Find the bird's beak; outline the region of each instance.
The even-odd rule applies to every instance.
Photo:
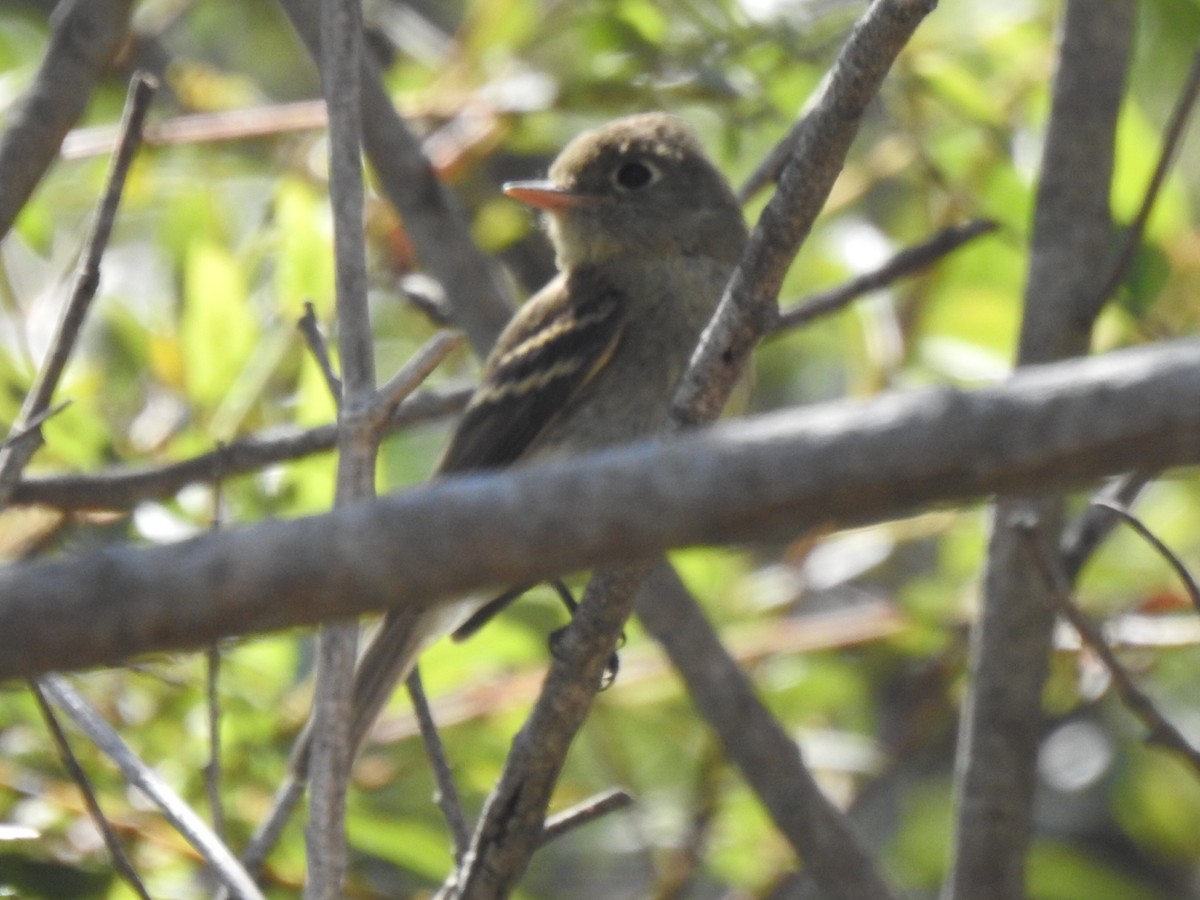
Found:
[[[558,212],[576,208],[594,203],[601,198],[591,194],[571,191],[550,181],[531,180],[508,182],[504,184],[502,190],[507,196],[538,209],[553,212]]]

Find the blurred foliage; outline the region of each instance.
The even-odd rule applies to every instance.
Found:
[[[35,471],[97,472],[112,464],[172,462],[272,427],[330,422],[332,402],[294,327],[306,299],[332,329],[331,239],[321,130],[283,125],[260,137],[147,147],[133,170],[92,317],[60,393],[73,404],[51,422]],[[750,412],[929,384],[977,385],[1004,376],[1015,352],[1040,139],[1047,114],[1058,3],[944,3],[919,31],[874,106],[822,220],[784,285],[784,306],[860,272],[950,223],[990,216],[1003,227],[923,273],[802,330],[770,339],[759,352]],[[532,219],[497,194],[500,180],[536,174],[578,129],[622,113],[664,107],[691,119],[735,182],[749,174],[804,106],[863,4],[846,2],[551,0],[374,0],[366,14],[387,85],[472,217],[475,237],[529,289],[549,274],[550,257]],[[936,895],[949,847],[951,752],[988,519],[983,506],[933,512],[844,534],[810,536],[785,546],[679,552],[676,563],[834,797],[853,808],[892,876],[916,897]],[[520,897],[763,897],[798,864],[720,751],[660,653],[632,622],[618,686],[604,694],[572,753],[555,801],[558,809],[618,784],[639,798],[636,806],[559,840],[537,854]],[[1149,747],[1093,662],[1065,645],[1054,662],[1031,898],[1200,898],[1200,788],[1193,773]],[[154,119],[255,107],[269,126],[281,104],[315,97],[316,74],[275,6],[227,1],[147,0],[137,8],[138,41],[125,64],[150,66],[165,80]],[[24,828],[0,852],[0,897],[127,897],[23,687],[10,684],[0,692],[0,825]],[[548,633],[564,620],[550,591],[536,590],[472,642],[435,646],[423,668],[470,816],[479,811],[541,679]],[[347,897],[417,896],[444,877],[451,855],[406,701],[397,698],[361,756],[347,818],[355,855]],[[52,328],[107,162],[103,153],[60,160],[0,247],[0,421],[13,418]],[[242,845],[267,806],[308,705],[312,637],[290,633],[227,647],[220,672],[223,806],[233,844]],[[1167,566],[1133,534],[1118,531],[1083,572],[1079,598],[1093,614],[1143,624],[1124,652],[1137,675],[1186,733],[1200,735],[1193,677],[1200,659],[1196,621]],[[1194,128],[1151,220],[1144,248],[1096,332],[1097,350],[1194,332],[1200,276],[1200,172]],[[203,808],[207,734],[203,659],[159,657],[132,669],[84,674],[76,681],[144,757],[190,801]],[[1158,152],[1161,131],[1200,35],[1196,0],[1145,0],[1121,133],[1113,202],[1121,220],[1132,218]],[[155,897],[203,897],[205,885],[192,853],[94,750],[76,741],[103,803]],[[0,516],[0,538],[10,554],[50,526],[53,546],[70,551],[108,541],[168,541],[210,527],[214,491],[201,486],[121,515],[48,524],[26,512]],[[434,329],[398,288],[415,264],[400,221],[373,195],[368,219],[379,373],[387,377]],[[222,523],[319,512],[331,503],[333,460],[316,456],[223,485]],[[31,78],[47,40],[46,18],[30,4],[0,2],[0,110],[8,110]],[[1200,559],[1200,482],[1177,472],[1148,490],[1138,512],[1189,564]],[[395,490],[426,478],[449,422],[395,436],[380,456],[381,489]],[[293,824],[268,869],[269,896],[297,897],[304,873],[302,826]],[[94,97],[85,125],[108,127],[118,118],[129,70],[119,70]],[[432,378],[435,385],[470,379],[476,364],[463,352]]]

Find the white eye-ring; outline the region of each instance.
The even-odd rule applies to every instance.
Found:
[[[637,191],[652,184],[661,178],[661,173],[657,167],[643,160],[632,160],[623,163],[612,172],[611,179],[618,188],[625,191]]]

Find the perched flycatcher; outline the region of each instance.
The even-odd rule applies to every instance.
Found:
[[[738,259],[747,235],[739,206],[726,180],[707,158],[695,134],[683,121],[660,112],[627,117],[580,135],[566,147],[551,166],[548,180],[512,182],[504,186],[505,194],[544,212],[560,272],[520,309],[503,332],[483,366],[482,378],[437,468],[438,475],[501,467],[628,442],[651,434],[665,417],[676,385]],[[420,650],[435,637],[448,632],[482,604],[472,601],[418,614],[402,609],[391,611],[361,658],[356,677],[354,739],[356,747],[400,679],[406,676]]]

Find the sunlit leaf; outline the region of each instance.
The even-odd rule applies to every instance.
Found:
[[[259,326],[248,307],[248,293],[245,274],[228,250],[206,240],[200,240],[193,245],[186,259],[184,279],[184,307],[181,330],[184,373],[189,394],[201,405],[212,407],[219,402],[246,361],[258,338]]]

